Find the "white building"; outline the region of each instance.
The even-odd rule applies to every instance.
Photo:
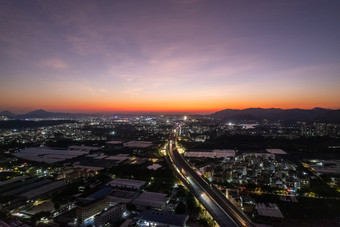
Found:
[[[95,226],[99,227],[106,226],[107,222],[108,223],[112,224],[120,220],[123,216],[123,215],[126,210],[126,205],[124,204],[116,204],[116,205],[109,208],[103,211],[99,214],[95,216]]]

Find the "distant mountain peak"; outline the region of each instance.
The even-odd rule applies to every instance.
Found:
[[[213,117],[217,119],[230,120],[245,120],[252,119],[261,120],[265,119],[274,120],[302,121],[313,121],[336,122],[340,122],[340,113],[339,115],[340,110],[335,110],[327,109],[316,107],[312,109],[301,109],[297,108],[293,109],[284,109],[272,108],[268,109],[258,108],[251,108],[240,110],[235,110],[227,109],[219,111],[211,115]]]
[[[0,116],[12,117],[17,115],[9,111],[5,110],[5,111],[0,112]]]
[[[42,109],[37,109],[39,110],[35,110],[19,116],[21,118],[45,118],[54,117],[57,113],[48,112]]]
[[[39,112],[43,113],[47,113],[48,112],[42,109],[38,109],[38,110],[31,111],[31,113],[35,112],[33,113],[39,113]]]
[[[329,109],[325,109],[320,107],[316,107],[311,110],[327,110]]]
[[[49,112],[42,109],[38,109],[33,111],[23,114],[15,116],[17,117],[15,118],[22,119],[23,119],[42,118],[40,119],[48,118],[57,118],[66,119],[70,118],[86,116],[88,114],[75,114],[71,113],[55,112]]]

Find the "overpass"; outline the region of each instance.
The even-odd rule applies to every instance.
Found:
[[[246,216],[235,207],[214,185],[204,179],[194,170],[178,152],[176,148],[172,146],[175,142],[175,136],[172,136],[169,143],[169,153],[168,151],[169,158],[178,175],[183,182],[195,196],[211,215],[217,223],[221,226],[247,226],[251,227],[253,225]]]

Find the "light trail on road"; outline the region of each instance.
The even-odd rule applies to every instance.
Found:
[[[241,212],[229,201],[226,198],[215,186],[211,185],[201,178],[182,157],[175,148],[172,147],[174,140],[170,140],[169,147],[169,157],[172,164],[174,168],[177,172],[183,182],[195,196],[206,209],[214,219],[220,226],[253,226],[245,215]]]

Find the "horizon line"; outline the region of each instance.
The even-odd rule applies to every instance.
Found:
[[[60,113],[81,114],[143,114],[196,114],[209,114],[225,110],[236,110],[257,109],[274,109],[289,110],[293,109],[308,110],[319,109],[337,110],[339,109],[331,108],[318,107],[308,108],[289,108],[271,107],[267,108],[259,107],[249,107],[245,108],[228,108],[216,110],[191,110],[175,111],[177,110],[171,111],[161,111],[163,110],[158,111],[136,110],[115,110],[117,111],[112,110],[98,111],[82,110],[69,110],[56,110],[36,109],[25,112],[23,111],[20,113],[16,113],[7,109],[6,111],[6,109],[0,112],[3,112],[7,111],[17,115],[21,115],[40,110],[53,113]]]

